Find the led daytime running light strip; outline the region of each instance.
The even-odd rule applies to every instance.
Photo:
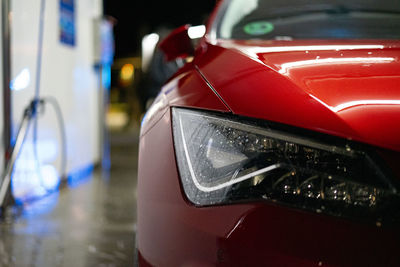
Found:
[[[199,190],[205,192],[212,192],[235,184],[253,178],[253,177],[273,170],[281,167],[281,164],[274,164],[259,170],[253,172],[243,176],[236,178],[224,183],[214,186],[206,187],[208,186],[201,185],[197,178],[196,178],[190,158],[189,153],[187,148],[185,136],[183,130],[182,119],[180,115],[179,119],[182,138],[184,150],[188,166],[193,182],[197,188]]]

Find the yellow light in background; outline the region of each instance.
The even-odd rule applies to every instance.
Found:
[[[132,79],[134,74],[134,72],[135,70],[133,65],[128,63],[129,64],[124,64],[122,68],[121,67],[121,71],[120,75],[122,80],[124,81],[128,81]]]

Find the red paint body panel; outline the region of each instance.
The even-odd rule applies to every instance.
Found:
[[[400,117],[400,42],[366,41],[286,41],[264,41],[246,42],[222,41],[216,45],[207,44],[206,53],[197,55],[196,62],[203,74],[235,114],[264,119],[283,123],[348,138],[394,150],[400,151],[400,125],[397,121]]]
[[[147,113],[141,127],[141,135],[145,134],[162,116],[169,108],[171,106],[183,106],[193,108],[204,108],[210,110],[216,110],[225,112],[229,112],[229,110],[224,104],[212,91],[204,80],[196,70],[192,64],[187,64],[168,82],[162,88],[160,93]]]
[[[266,202],[199,208],[188,203],[181,188],[176,165],[173,144],[170,112],[166,112],[161,120],[145,135],[141,137],[140,150],[138,192],[138,246],[142,266],[152,265],[157,266],[309,266],[317,266],[321,263],[325,266],[400,266],[400,258],[398,253],[400,236],[399,229],[380,228],[370,225],[365,225],[332,217],[315,214],[279,206]]]
[[[245,116],[273,121],[355,140],[376,146],[378,152],[392,169],[396,176],[400,178],[399,155],[400,145],[400,42],[371,40],[359,41],[344,40],[272,41],[215,41],[204,38],[196,51],[194,62],[185,66],[163,87],[161,97],[155,104],[152,116],[144,121],[140,139],[138,185],[138,246],[140,266],[400,266],[400,229],[376,226],[294,209],[263,201],[250,203],[198,208],[188,202],[182,188],[176,163],[171,124],[171,107],[175,106],[229,112]],[[210,26],[216,13],[211,16]]]

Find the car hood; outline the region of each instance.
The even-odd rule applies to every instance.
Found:
[[[356,140],[400,152],[400,41],[378,41],[374,40],[356,41],[339,40],[331,41],[315,40],[301,41],[224,41],[203,45],[195,61],[199,71],[234,114],[274,121]]]

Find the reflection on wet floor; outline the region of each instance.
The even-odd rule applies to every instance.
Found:
[[[91,266],[133,266],[136,212],[137,153],[138,145],[137,131],[111,133],[111,169],[108,173],[97,170],[90,176],[69,187],[65,186],[61,190],[42,199],[11,210],[4,220],[0,224],[0,266],[66,266],[70,267]]]

